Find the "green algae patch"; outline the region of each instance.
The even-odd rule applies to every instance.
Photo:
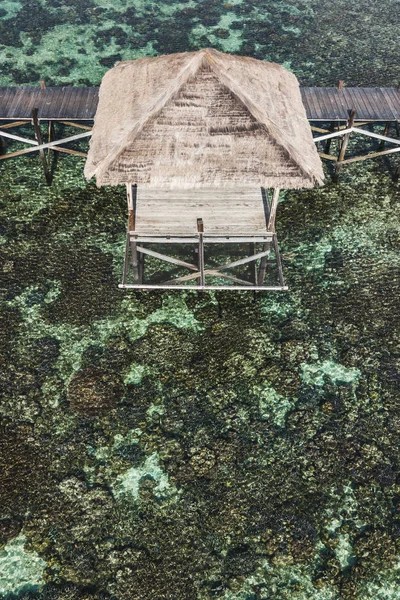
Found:
[[[16,594],[25,591],[34,591],[40,588],[44,584],[43,575],[46,564],[39,556],[36,552],[26,552],[25,547],[26,537],[21,533],[6,545],[0,553],[0,594],[7,594],[12,593]]]
[[[162,469],[159,464],[158,456],[155,453],[146,458],[145,462],[139,467],[133,467],[118,477],[112,487],[115,498],[126,494],[138,500],[140,484],[145,478],[153,480],[156,484],[153,491],[156,497],[161,498],[166,498],[175,495],[177,491],[175,487],[170,484],[167,474]]]
[[[273,388],[268,384],[266,383],[261,386],[257,386],[253,389],[253,393],[259,398],[259,407],[261,419],[274,423],[278,427],[284,427],[287,413],[289,412],[294,405],[295,401],[281,395]]]
[[[332,361],[325,361],[319,364],[301,364],[302,372],[301,377],[304,383],[321,387],[326,383],[326,378],[328,378],[335,384],[357,384],[361,375],[360,369],[352,368],[348,368]]]

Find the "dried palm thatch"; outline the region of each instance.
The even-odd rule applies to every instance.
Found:
[[[96,176],[97,186],[136,183],[144,187],[178,189],[206,187],[252,187],[307,188],[323,182],[322,165],[313,141],[296,77],[279,65],[250,58],[224,54],[211,48],[195,52],[174,54],[119,63],[104,76],[100,89],[99,102],[85,172],[87,178]]]

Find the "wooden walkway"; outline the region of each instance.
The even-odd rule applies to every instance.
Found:
[[[0,87],[0,120],[31,120],[32,110],[37,107],[39,120],[54,121],[68,120],[75,121],[92,121],[95,115],[98,101],[98,87],[72,87],[74,86],[40,88],[26,85],[26,87]],[[395,88],[363,88],[345,87],[341,89],[330,87],[302,87],[301,92],[308,119],[312,121],[344,121],[348,120],[350,110],[355,109],[357,116],[357,120],[374,122],[381,121],[400,121],[400,91]]]

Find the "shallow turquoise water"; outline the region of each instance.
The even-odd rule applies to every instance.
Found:
[[[59,160],[52,188],[46,187],[36,156],[5,162],[0,171],[0,222],[2,265],[0,452],[0,595],[31,599],[184,600],[267,600],[398,599],[400,570],[399,255],[399,188],[388,177],[396,159],[354,164],[344,169],[339,186],[329,182],[320,190],[284,193],[277,225],[290,292],[253,297],[245,293],[128,293],[118,290],[124,246],[125,204],[124,189],[100,189],[84,181],[82,159],[63,155]],[[151,3],[125,0],[59,1],[3,1],[0,7],[0,84],[37,84],[41,77],[49,84],[96,84],[116,60],[209,46],[280,62],[295,72],[304,85],[333,85],[342,78],[350,85],[395,85],[400,79],[397,3],[388,1],[216,2]]]

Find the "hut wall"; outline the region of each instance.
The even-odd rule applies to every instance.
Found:
[[[133,143],[125,148],[101,176],[101,184],[116,184],[124,181],[163,188],[191,188],[206,186],[261,186],[294,188],[305,187],[304,174],[284,149],[271,138],[262,124],[258,122],[228,88],[223,85],[208,66],[204,65],[194,78],[188,81],[157,115],[148,121]],[[314,183],[310,180],[310,188]]]

